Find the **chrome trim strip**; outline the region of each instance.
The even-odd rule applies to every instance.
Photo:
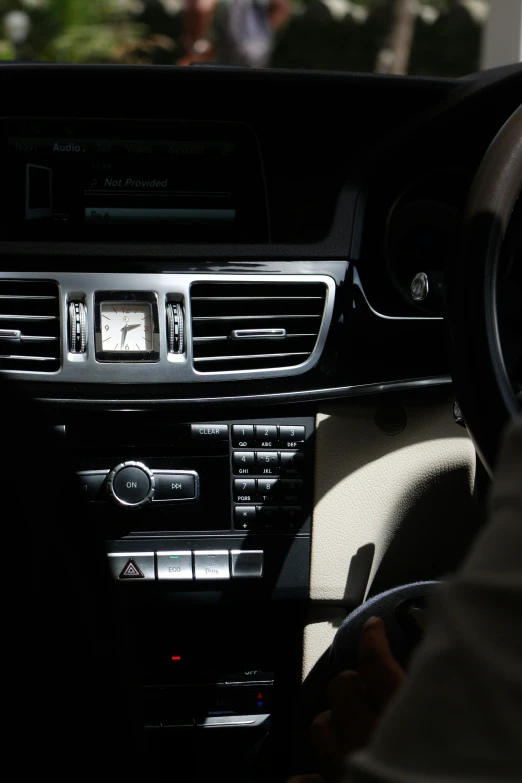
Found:
[[[374,315],[382,319],[396,321],[444,321],[443,317],[433,316],[432,317],[426,316],[389,316],[381,313],[374,309],[370,303],[363,288],[357,269],[353,268],[353,284],[358,287],[368,307]]]

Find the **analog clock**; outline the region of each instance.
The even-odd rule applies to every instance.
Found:
[[[94,298],[96,358],[98,362],[159,362],[160,340],[158,313],[158,298],[156,293],[144,291],[97,291]]]
[[[102,350],[113,352],[150,352],[153,348],[153,332],[151,303],[141,302],[100,302],[101,343]]]

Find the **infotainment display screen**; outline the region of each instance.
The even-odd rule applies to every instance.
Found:
[[[269,242],[269,227],[262,161],[254,131],[244,124],[200,122],[44,120],[26,119],[6,120],[4,192],[10,194],[1,221],[3,239],[80,239],[158,241],[203,243],[214,242]]]

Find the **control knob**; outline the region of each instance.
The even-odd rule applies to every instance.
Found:
[[[181,304],[176,302],[171,302],[167,304],[168,348],[169,353],[178,354],[182,354],[184,349],[184,314]]]
[[[153,499],[155,487],[155,479],[153,473],[141,462],[129,461],[118,464],[110,473],[107,482],[107,490],[118,503],[125,506],[143,506]]]
[[[83,302],[75,301],[69,303],[68,315],[69,313],[69,352],[76,354],[82,354],[86,352],[87,334],[87,313],[86,308]]]

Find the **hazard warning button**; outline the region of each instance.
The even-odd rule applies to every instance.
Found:
[[[143,581],[155,579],[155,570],[154,553],[148,552],[130,552],[126,553],[109,553],[108,557],[111,574],[119,581]]]
[[[144,578],[144,574],[136,564],[131,557],[123,569],[119,576],[120,579],[133,578]]]

